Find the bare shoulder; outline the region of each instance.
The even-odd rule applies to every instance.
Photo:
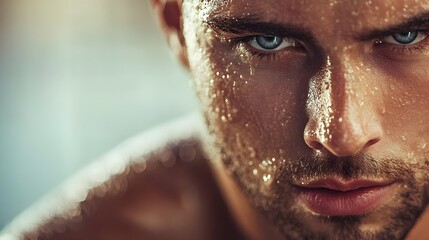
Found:
[[[0,239],[139,239],[211,239],[224,239],[233,232],[233,225],[213,178],[207,159],[201,150],[199,133],[194,120],[189,119],[167,125],[135,138],[112,151],[99,161],[91,165],[19,217],[5,229]]]

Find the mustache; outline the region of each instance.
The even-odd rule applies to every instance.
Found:
[[[327,177],[336,177],[347,180],[363,178],[368,179],[393,179],[397,181],[403,181],[408,182],[413,180],[414,178],[413,172],[410,166],[406,164],[404,160],[392,158],[380,158],[376,159],[371,156],[363,154],[359,154],[354,156],[345,157],[327,156],[301,156],[298,160],[288,161],[278,169],[278,180],[293,183],[301,182],[315,179],[319,179]]]

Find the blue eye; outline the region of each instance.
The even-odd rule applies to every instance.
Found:
[[[292,46],[296,46],[296,42],[294,40],[277,36],[266,36],[258,35],[260,36],[256,36],[252,37],[248,43],[250,45],[256,49],[264,51],[275,51],[288,47]]]
[[[424,32],[420,31],[409,31],[411,32],[406,32],[396,33],[382,39],[383,42],[385,42],[398,45],[411,45],[420,42],[428,37],[428,34]]]
[[[409,44],[413,42],[417,37],[418,36],[418,32],[413,31],[415,32],[411,32],[397,33],[392,35],[393,39],[399,43],[402,44]]]
[[[276,48],[280,46],[284,39],[277,36],[258,36],[256,37],[255,38],[256,42],[263,48],[269,50],[275,49]]]

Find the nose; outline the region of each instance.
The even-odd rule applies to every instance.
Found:
[[[381,124],[377,114],[375,100],[378,97],[368,93],[368,83],[363,74],[353,70],[350,66],[344,67],[344,64],[338,63],[331,63],[328,57],[326,65],[323,69],[310,80],[309,90],[307,100],[307,113],[309,117],[304,132],[304,139],[306,143],[310,148],[322,151],[328,152],[338,157],[351,156],[364,151],[381,140],[383,134]]]

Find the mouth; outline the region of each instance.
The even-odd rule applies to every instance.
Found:
[[[299,201],[308,209],[314,213],[325,216],[348,216],[368,214],[387,201],[393,196],[394,186],[394,181],[376,181],[364,179],[360,179],[344,182],[334,178],[318,180],[307,183],[295,185],[297,192]]]

